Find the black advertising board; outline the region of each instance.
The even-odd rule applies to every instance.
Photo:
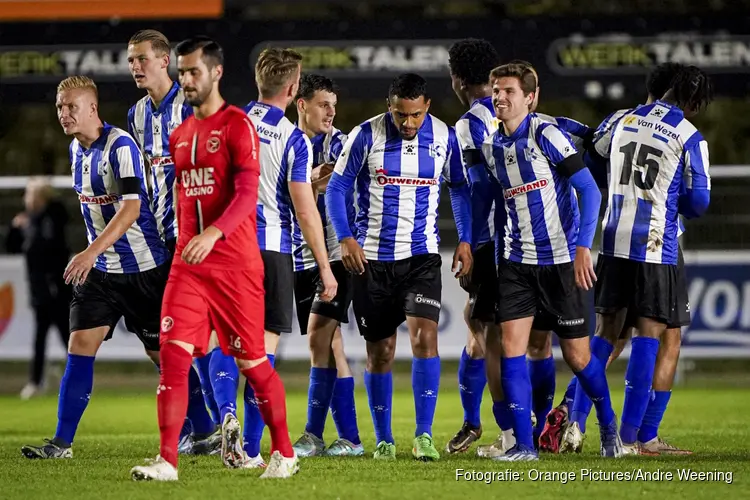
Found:
[[[529,60],[537,67],[546,98],[588,98],[617,99],[643,95],[643,82],[648,71],[657,64],[668,61],[699,65],[713,75],[719,95],[745,96],[750,88],[750,38],[747,34],[747,17],[724,18],[608,19],[524,19],[436,21],[308,22],[267,23],[223,20],[156,22],[25,24],[4,24],[0,29],[0,94],[4,102],[52,101],[56,82],[71,74],[86,73],[99,83],[102,99],[136,99],[140,94],[129,76],[125,50],[128,37],[137,30],[150,27],[162,30],[173,42],[197,33],[212,35],[226,48],[224,92],[233,102],[242,103],[255,97],[253,66],[258,53],[268,45],[296,47],[305,56],[305,70],[327,74],[341,82],[342,92],[357,98],[383,98],[391,78],[401,72],[416,71],[429,79],[434,97],[449,96],[447,61],[449,46],[454,40],[471,36],[492,40],[504,60],[519,58]]]

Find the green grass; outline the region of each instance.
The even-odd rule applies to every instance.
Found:
[[[412,393],[401,389],[394,395],[393,425],[398,451],[398,461],[390,463],[375,462],[370,458],[375,442],[365,391],[357,387],[357,406],[361,433],[367,452],[366,457],[346,459],[315,458],[302,461],[300,474],[287,481],[258,481],[259,471],[231,471],[223,468],[218,457],[182,458],[179,483],[135,483],[129,479],[128,469],[159,452],[154,393],[95,391],[78,433],[73,460],[31,461],[22,458],[19,449],[23,444],[40,442],[42,437],[52,437],[56,423],[56,398],[48,396],[23,403],[14,397],[0,397],[0,499],[41,498],[151,499],[155,498],[206,499],[245,498],[320,499],[398,498],[427,499],[517,495],[527,497],[551,498],[555,495],[573,498],[626,499],[647,495],[653,498],[714,498],[731,494],[732,498],[750,498],[748,415],[750,411],[750,391],[746,389],[678,389],[671,401],[662,434],[676,444],[696,451],[691,457],[630,457],[618,460],[599,459],[597,429],[592,415],[583,455],[542,456],[540,462],[529,464],[506,464],[476,458],[473,450],[461,456],[443,456],[438,463],[418,463],[411,458],[414,418]],[[434,428],[437,448],[441,451],[462,421],[462,411],[456,389],[445,383],[440,394]],[[648,471],[673,472],[672,481],[594,481],[581,479],[581,470],[629,472]],[[306,412],[306,393],[292,390],[287,396],[291,437],[296,438],[304,427]],[[456,478],[456,469],[468,471],[516,471],[522,479],[514,481],[472,482]],[[719,481],[679,481],[677,470],[732,472],[732,484]],[[482,417],[486,427],[482,442],[491,442],[496,433],[487,396]],[[535,471],[575,474],[566,484],[558,480],[532,480]],[[329,416],[325,439],[330,443],[336,430]],[[622,407],[621,391],[617,391],[615,409]],[[264,456],[268,453],[268,432],[264,436]]]

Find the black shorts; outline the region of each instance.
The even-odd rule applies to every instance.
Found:
[[[264,265],[265,313],[264,327],[265,331],[278,334],[285,333],[291,333],[292,329],[294,294],[294,272],[292,255],[273,251],[261,251],[261,255]]]
[[[471,273],[471,290],[469,296],[469,317],[474,320],[490,323],[495,322],[498,289],[497,278],[497,266],[495,262],[495,242],[489,242],[477,248],[473,254],[473,265]]]
[[[335,261],[330,263],[332,272],[338,284],[337,294],[331,302],[320,301],[318,297],[323,287],[317,267],[300,271],[294,272],[294,291],[297,316],[301,334],[306,335],[308,326],[309,314],[314,313],[329,318],[337,320],[341,323],[348,323],[348,312],[352,299],[352,276],[345,268],[341,261]]]
[[[542,266],[511,262],[503,259],[498,266],[498,310],[497,319],[498,323],[534,316],[534,329],[553,330],[560,338],[569,339],[584,337],[589,335],[589,321],[586,303],[585,292],[576,285],[573,263]]]
[[[681,250],[678,250],[678,265],[641,262],[604,255],[599,256],[596,269],[597,281],[595,291],[595,300],[596,312],[600,314],[612,314],[624,308],[628,309],[623,330],[635,326],[638,317],[646,317],[666,324],[668,328],[677,328],[690,324],[690,315],[686,273]]]
[[[127,330],[135,334],[141,341],[147,350],[159,351],[159,338],[162,300],[169,274],[170,261],[146,272],[122,274],[106,273],[93,268],[84,283],[74,287],[70,310],[70,332],[108,326],[110,330],[104,340],[110,339],[119,320],[123,317]]]
[[[365,274],[353,276],[353,309],[360,333],[368,342],[375,342],[386,339],[395,334],[398,327],[409,316],[428,319],[437,323],[440,315],[442,283],[441,267],[442,263],[440,254],[424,254],[397,261],[378,261],[370,260],[365,266]]]

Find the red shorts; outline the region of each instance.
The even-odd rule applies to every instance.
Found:
[[[212,328],[216,332],[223,352],[236,358],[249,360],[262,358],[265,354],[264,337],[264,293],[262,268],[255,270],[222,270],[200,269],[183,265],[174,265],[171,270],[162,301],[160,343],[177,340],[185,342],[195,346],[194,356],[200,357],[206,354]]]

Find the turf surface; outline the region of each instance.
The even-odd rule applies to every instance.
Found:
[[[748,419],[750,412],[750,389],[678,389],[671,401],[661,434],[675,444],[696,451],[691,457],[629,457],[615,461],[598,458],[598,431],[593,414],[588,424],[589,435],[582,455],[542,456],[539,462],[528,464],[506,464],[477,458],[474,449],[460,456],[448,456],[441,450],[461,424],[462,412],[457,392],[445,383],[440,394],[433,431],[442,457],[437,463],[419,463],[410,458],[414,424],[413,398],[409,390],[398,390],[394,396],[393,425],[399,460],[389,463],[376,462],[370,457],[376,443],[364,389],[357,387],[357,407],[361,433],[367,452],[365,457],[348,459],[314,458],[302,461],[300,474],[289,480],[259,481],[260,471],[231,471],[223,468],[218,457],[181,458],[179,483],[135,483],[129,479],[128,469],[159,452],[154,393],[96,391],[80,426],[72,460],[28,461],[18,451],[23,444],[40,442],[43,437],[52,437],[56,423],[56,397],[48,396],[21,403],[16,397],[0,397],[0,499],[40,498],[45,500],[57,498],[135,499],[170,498],[190,499],[259,498],[329,499],[428,498],[449,498],[518,495],[524,498],[552,498],[564,495],[569,498],[628,499],[647,495],[652,498],[715,498],[726,495],[736,498],[750,498],[750,461]],[[288,394],[289,423],[293,440],[303,431],[306,414],[306,392],[294,391]],[[679,479],[678,471],[731,473],[731,480]],[[492,442],[496,433],[489,403],[483,407],[484,434],[481,443]],[[497,473],[491,482],[457,480],[457,470]],[[608,478],[582,477],[582,471],[620,472],[632,477]],[[325,436],[327,443],[335,439],[335,428],[329,416]],[[661,472],[661,480],[639,478],[638,474]],[[263,452],[267,458],[268,432],[264,433]],[[617,412],[622,404],[621,392],[614,398]]]

